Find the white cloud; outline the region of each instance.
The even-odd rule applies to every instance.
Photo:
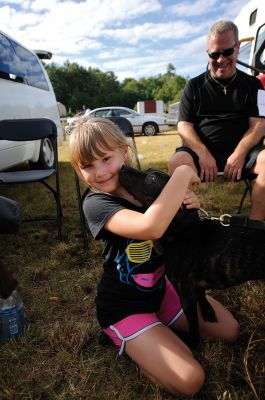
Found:
[[[193,0],[176,1],[168,0],[86,0],[79,1],[73,0],[0,0],[0,11],[1,29],[29,48],[45,49],[54,53],[53,60],[61,65],[66,59],[84,66],[98,68],[104,71],[111,70],[121,79],[130,76],[138,78],[144,76],[156,75],[165,72],[168,64],[172,63],[176,68],[176,73],[185,75],[196,73],[205,68],[207,58],[205,53],[206,45],[206,35],[209,28],[217,19],[226,18],[234,19],[240,9],[249,0]]]
[[[216,0],[198,0],[194,1],[190,1],[178,2],[178,3],[174,5],[169,7],[169,11],[173,13],[182,17],[197,16],[212,12],[211,11],[213,6],[214,6],[219,2]]]
[[[70,52],[73,52],[73,45],[77,46],[77,51],[84,50],[87,43],[83,40],[83,47],[81,39],[89,37],[91,39],[101,37],[106,29],[144,14],[158,11],[162,8],[158,0],[147,0],[143,2],[142,0],[110,0],[94,1],[88,0],[78,3],[70,0],[62,2],[57,0],[36,0],[31,2],[31,6],[27,12],[13,9],[9,6],[1,7],[0,12],[1,21],[4,21],[1,28],[12,36],[19,38],[26,45],[30,45],[34,47],[34,41],[38,46],[41,41],[44,47],[50,45],[52,51],[60,51],[59,41],[61,41],[63,51],[66,47],[65,42],[67,41],[70,48]],[[91,41],[91,44],[96,42]]]
[[[21,0],[9,0],[8,3],[13,4],[21,4]],[[3,4],[5,4],[6,6],[7,1],[5,0],[0,0],[0,5]]]
[[[173,21],[166,23],[147,23],[140,25],[136,25],[127,29],[106,29],[102,31],[103,34],[115,39],[132,44],[144,43],[147,41],[158,42],[162,40],[170,39],[171,40],[176,39],[180,39],[187,40],[189,37],[201,32],[201,27],[198,23],[195,27],[187,21]]]

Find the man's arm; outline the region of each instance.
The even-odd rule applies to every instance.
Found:
[[[261,118],[251,117],[249,119],[249,129],[245,133],[232,154],[228,157],[226,165],[224,171],[224,176],[228,179],[233,181],[241,178],[242,171],[245,161],[246,157],[250,150],[258,144],[264,138],[265,134],[265,119]]]
[[[184,121],[179,121],[178,124],[178,132],[184,144],[193,150],[199,157],[200,169],[201,167],[200,179],[206,181],[206,182],[213,181],[217,175],[217,169],[216,162],[212,155],[207,148],[202,142],[194,128],[194,124],[190,122]]]

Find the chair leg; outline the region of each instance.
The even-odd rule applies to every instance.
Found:
[[[56,218],[58,237],[59,240],[62,240],[61,227],[61,217],[63,216],[60,199],[60,191],[58,179],[57,177],[56,182],[56,190],[46,182],[44,181],[39,182],[41,183],[46,187],[53,193],[56,203]]]
[[[88,240],[87,235],[86,224],[82,206],[81,194],[80,187],[79,179],[76,173],[74,171],[76,188],[78,204],[80,219],[82,233],[84,249],[86,252],[88,249]]]
[[[141,171],[141,167],[140,162],[138,156],[138,152],[135,139],[133,135],[132,138],[132,140],[135,153],[136,157],[136,161],[138,170]]]
[[[249,193],[250,197],[251,195],[252,189],[252,185],[250,180],[249,179],[245,179],[244,181],[246,186],[243,194],[241,198],[237,213],[238,214],[240,214],[241,213],[244,202],[245,199],[248,193]]]

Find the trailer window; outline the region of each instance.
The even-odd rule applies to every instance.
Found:
[[[253,64],[252,63],[250,59],[251,50],[252,42],[247,42],[247,43],[241,46],[240,47],[238,59],[243,62],[249,65]],[[242,66],[239,64],[236,66],[241,70],[245,72],[247,72],[247,67]]]
[[[255,10],[250,14],[249,25],[249,26],[253,25],[256,21],[257,13],[257,9]]]
[[[263,43],[265,40],[265,24],[261,26],[258,31],[256,41],[255,47],[255,51],[260,48]]]

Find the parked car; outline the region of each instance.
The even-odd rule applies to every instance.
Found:
[[[142,133],[147,136],[152,136],[157,134],[157,133],[165,131],[169,129],[164,118],[156,115],[150,114],[141,114],[127,107],[122,107],[115,106],[111,107],[107,107],[97,108],[91,111],[86,112],[85,115],[89,117],[102,117],[119,116],[124,117],[130,121],[133,127],[134,133]]]
[[[61,144],[63,140],[63,130],[60,119],[56,98],[50,81],[43,65],[40,59],[47,58],[51,58],[51,53],[39,50],[35,52],[28,49],[1,31],[0,32],[0,120],[9,119],[44,118],[48,118],[54,121],[57,126],[58,136],[58,144]],[[54,162],[54,150],[50,140],[47,138],[39,141],[35,144],[32,142],[15,142],[0,140],[0,170],[4,170],[26,161],[34,163],[36,167],[46,168],[52,166]]]

